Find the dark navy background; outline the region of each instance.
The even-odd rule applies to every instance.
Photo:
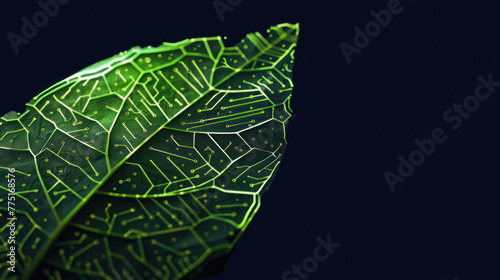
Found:
[[[500,4],[496,1],[414,1],[400,1],[403,9],[359,54],[353,54],[351,64],[347,62],[338,45],[343,41],[352,45],[356,26],[361,28],[374,19],[369,11],[385,9],[390,1],[324,1],[244,0],[220,20],[211,0],[155,1],[70,1],[25,45],[15,54],[7,38],[9,32],[20,34],[22,16],[30,17],[41,9],[35,1],[2,1],[0,12],[1,86],[0,116],[12,110],[24,113],[26,102],[49,86],[94,63],[137,45],[147,46],[197,37],[227,35],[229,44],[237,43],[249,32],[264,32],[270,26],[285,22],[300,23],[301,32],[296,54],[292,108],[296,116],[288,126],[288,148],[273,185],[263,198],[263,205],[236,247],[223,273],[210,279],[219,280],[282,279],[283,273],[312,255],[319,237],[341,244],[307,279],[437,279],[500,279],[500,175],[500,89],[480,104],[478,109],[455,131],[443,119],[442,113],[474,92],[480,75],[500,81]],[[406,158],[416,147],[413,141],[430,137],[434,128],[442,128],[448,137],[405,182],[396,184],[393,194],[382,175],[386,171],[397,172],[398,156]]]

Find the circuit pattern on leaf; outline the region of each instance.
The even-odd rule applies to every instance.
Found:
[[[1,254],[0,279],[25,279],[33,274],[50,279],[118,279],[129,276],[135,279],[192,279],[209,272],[209,261],[226,257],[259,208],[262,194],[269,186],[281,161],[286,144],[285,128],[291,114],[289,105],[293,84],[291,79],[295,48],[299,29],[298,24],[283,24],[269,28],[266,38],[260,32],[249,34],[234,47],[226,47],[222,37],[190,39],[157,47],[135,48],[93,65],[54,85],[31,100],[23,114],[11,112],[2,117],[0,125],[0,169],[15,168],[17,178],[16,201],[17,232],[17,275],[8,272],[6,253]],[[3,224],[7,215],[6,202],[8,189],[0,182],[0,217]],[[8,228],[7,223],[0,225],[0,240],[7,251]]]

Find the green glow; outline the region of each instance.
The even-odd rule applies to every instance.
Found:
[[[234,47],[226,47],[221,37],[190,39],[175,44],[167,43],[159,47],[135,48],[93,65],[54,85],[34,98],[22,114],[11,112],[2,117],[0,125],[0,169],[16,168],[17,268],[22,277],[7,272],[7,254],[1,253],[0,279],[27,279],[32,275],[54,279],[112,279],[129,275],[138,279],[191,279],[213,273],[223,265],[235,244],[259,208],[261,195],[269,187],[281,160],[286,145],[285,127],[290,115],[289,102],[293,86],[291,79],[295,48],[299,29],[298,24],[283,24],[270,28],[266,38],[259,33],[250,34]],[[0,241],[7,247],[7,179],[1,179],[0,184]]]

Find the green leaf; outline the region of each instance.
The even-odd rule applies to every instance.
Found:
[[[192,279],[218,273],[223,267],[235,244],[259,208],[262,194],[269,186],[282,159],[286,143],[285,126],[290,116],[289,102],[293,86],[291,78],[295,47],[299,30],[298,24],[281,24],[268,29],[266,38],[259,33],[249,34],[234,47],[226,47],[221,37],[190,39],[157,47],[135,48],[93,65],[56,84],[35,97],[22,114],[11,112],[2,117],[0,128],[0,166],[7,176],[0,183],[1,241],[7,251],[0,256],[2,279],[110,279],[120,279],[129,276],[135,279]],[[9,271],[10,229],[15,227],[15,273]],[[7,207],[9,196],[15,197],[15,225],[8,228],[8,218],[13,218]],[[6,180],[15,178],[13,185]]]

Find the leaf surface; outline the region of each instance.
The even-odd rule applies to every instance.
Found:
[[[280,24],[269,29],[266,37],[258,33],[249,34],[236,46],[226,47],[221,37],[190,39],[157,47],[135,48],[93,65],[54,85],[33,99],[23,114],[12,112],[3,116],[0,126],[0,167],[6,170],[16,168],[16,274],[9,272],[7,255],[2,253],[2,279],[110,279],[193,279],[219,272],[240,236],[259,208],[262,194],[269,186],[281,161],[286,144],[285,127],[290,115],[289,103],[292,89],[292,67],[299,28],[297,24]],[[9,217],[7,206],[8,189],[5,182],[0,182],[0,212],[3,217]],[[10,231],[4,218],[0,238],[6,249]]]

